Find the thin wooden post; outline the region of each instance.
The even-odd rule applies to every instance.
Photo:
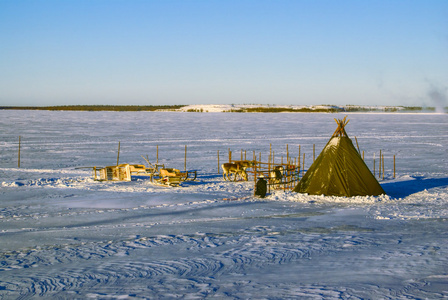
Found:
[[[117,161],[117,167],[119,165],[119,161],[120,149],[120,141],[118,145]]]
[[[373,175],[376,176],[375,163],[375,152],[373,155]]]
[[[290,189],[291,187],[291,178],[290,163],[288,158],[287,167],[287,188]]]
[[[247,160],[246,155],[246,153],[247,155],[246,150],[244,150],[244,160]]]
[[[357,145],[358,153],[360,153],[360,150],[358,142],[356,137],[355,135],[355,140]]]
[[[393,157],[394,161],[393,166],[394,164],[394,169],[393,176],[395,180],[396,172],[396,165],[395,154]]]
[[[304,175],[305,163],[305,153],[303,153],[303,162],[302,167],[303,165],[302,172],[302,179]]]
[[[364,161],[364,149],[362,152],[362,158]]]
[[[299,163],[300,165],[299,161],[298,164],[296,166],[297,170],[297,174],[295,184],[296,186],[297,184],[300,179],[300,170]]]
[[[261,152],[259,152],[259,162],[261,162]]]
[[[378,178],[381,178],[381,159],[382,161],[381,156],[382,158],[381,149],[380,151],[380,163],[378,165]]]
[[[294,171],[294,175],[295,174],[297,167],[297,160],[298,159],[294,158],[294,169],[295,167]],[[299,176],[294,176],[294,186],[295,186],[297,182],[297,177]],[[300,170],[299,168],[298,171]]]
[[[21,148],[21,136],[19,136],[19,140],[18,153],[18,168],[20,168],[20,164]]]
[[[243,149],[241,149],[241,162],[243,159]]]
[[[254,163],[254,197],[255,195],[256,188],[257,178],[257,165],[258,164]],[[255,150],[254,153],[254,159],[256,158],[255,155]]]
[[[286,145],[286,156],[288,159],[289,155],[289,147],[287,143]]]
[[[272,150],[270,146],[270,154],[268,160],[268,179],[267,177],[268,184],[269,182],[269,178],[271,173],[271,152]],[[270,193],[270,185],[269,183],[268,185],[268,193]]]
[[[253,150],[253,154],[254,170],[254,177],[256,177],[256,173],[257,163],[256,154],[255,150]]]

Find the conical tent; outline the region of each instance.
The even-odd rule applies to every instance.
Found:
[[[336,120],[338,127],[327,144],[301,180],[294,189],[295,192],[315,195],[338,196],[362,196],[369,195],[378,196],[376,195],[386,194],[363,160],[345,131],[345,127],[349,121],[345,118],[342,120]]]

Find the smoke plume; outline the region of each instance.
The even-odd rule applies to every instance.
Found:
[[[447,92],[447,88],[445,88],[431,84],[431,85],[428,92],[428,96],[434,106],[437,113],[443,113],[445,112],[445,108],[448,104]]]

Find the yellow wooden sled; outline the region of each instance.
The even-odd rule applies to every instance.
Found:
[[[131,169],[129,164],[119,164],[121,165],[113,166],[108,166],[100,168],[94,167],[93,166],[94,176],[94,180],[99,181],[131,181]]]
[[[156,183],[171,186],[178,186],[181,182],[185,180],[188,175],[185,173],[181,172],[177,169],[169,168],[164,168],[159,170],[159,178],[153,180]]]

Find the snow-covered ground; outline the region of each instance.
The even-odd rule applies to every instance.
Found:
[[[436,299],[448,297],[448,114],[348,114],[347,134],[357,139],[368,166],[373,168],[373,159],[381,149],[385,156],[385,179],[380,180],[387,196],[344,198],[302,195],[291,192],[274,191],[265,199],[253,199],[253,182],[224,182],[218,172],[217,151],[222,162],[226,160],[229,147],[237,158],[243,148],[251,158],[253,150],[266,161],[271,143],[277,160],[286,153],[286,144],[292,156],[298,156],[299,146],[306,155],[305,166],[310,167],[314,143],[319,153],[337,127],[333,118],[343,118],[345,114],[302,114],[296,113],[266,114],[154,112],[86,112],[0,111],[0,299],[24,299],[36,297],[63,299],[227,298],[232,299]],[[115,165],[119,141],[121,146],[120,163],[145,163],[140,155],[147,155],[154,163],[159,146],[159,161],[170,167],[184,168],[184,151],[187,144],[187,169],[198,170],[198,179],[176,188],[155,186],[143,178],[117,183],[92,181],[91,170],[76,167]],[[18,168],[18,139],[21,135],[21,168]],[[396,155],[396,178],[393,178],[393,155]]]

